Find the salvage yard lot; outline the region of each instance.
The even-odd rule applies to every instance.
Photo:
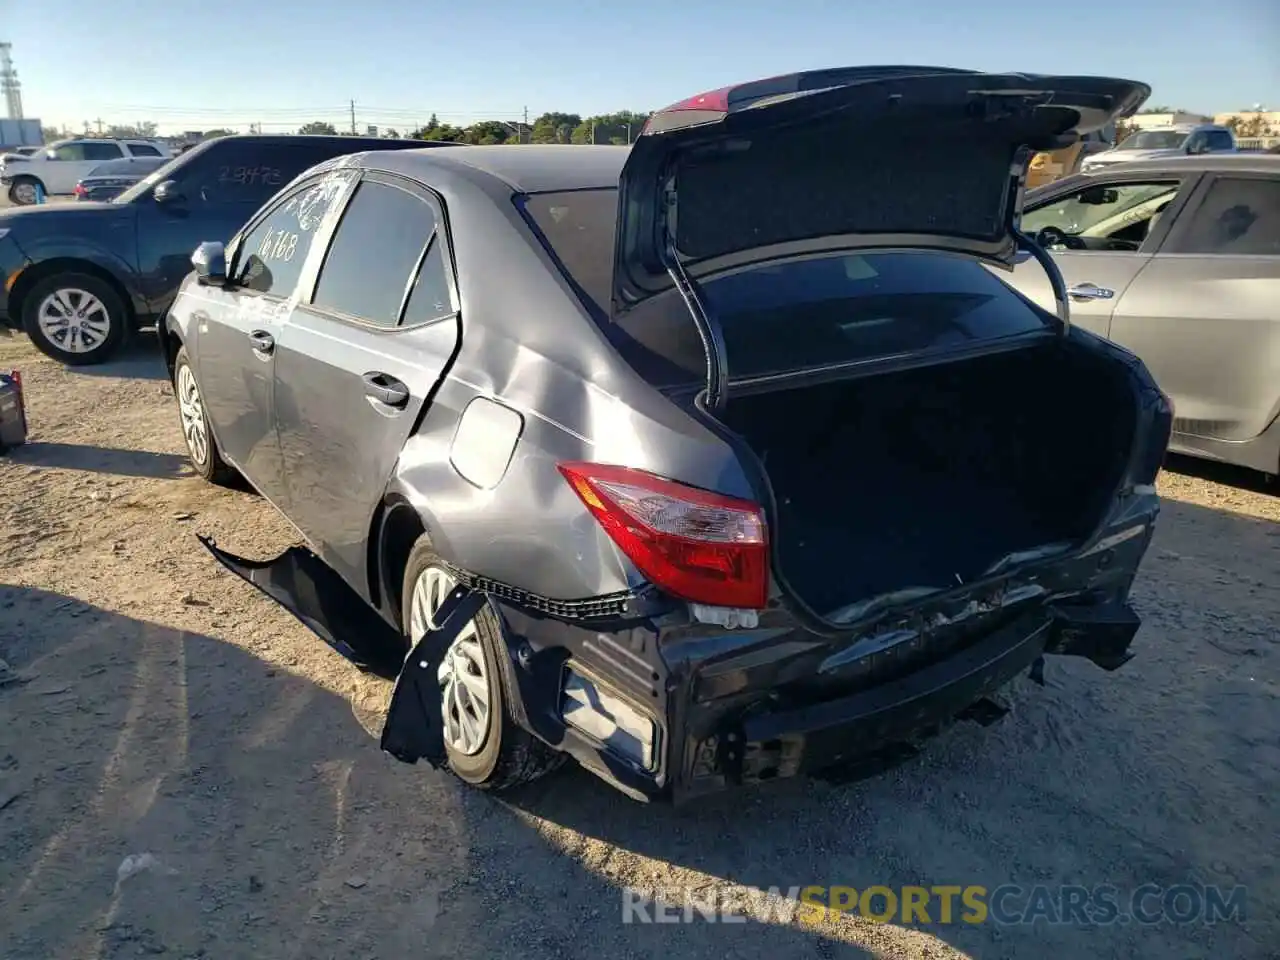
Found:
[[[266,558],[292,542],[292,530],[259,497],[207,486],[187,469],[172,398],[148,336],[122,361],[74,373],[39,356],[22,337],[0,340],[0,370],[20,365],[28,387],[31,443],[0,462],[0,655],[22,679],[0,687],[0,958],[122,957],[153,953],[180,958],[814,957],[1257,958],[1276,956],[1280,771],[1280,498],[1245,475],[1206,469],[1161,475],[1164,515],[1133,596],[1144,621],[1133,662],[1111,676],[1086,663],[1049,660],[1046,690],[1021,679],[1008,694],[1013,712],[989,730],[965,723],[944,734],[921,758],[877,779],[843,787],[799,780],[674,810],[635,805],[573,768],[503,802],[464,789],[445,774],[394,763],[373,741],[390,688],[357,672],[282,611],[218,566],[194,538],[201,531],[238,554]],[[1247,922],[1172,926],[879,925],[847,916],[817,930],[794,924],[623,925],[622,888],[697,889],[807,885],[1001,885],[1246,885]],[[135,875],[121,869],[127,856],[152,854]]]

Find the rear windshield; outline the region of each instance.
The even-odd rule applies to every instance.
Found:
[[[900,354],[940,352],[1044,329],[1048,319],[979,263],[959,257],[925,252],[837,253],[756,266],[701,281],[703,293],[723,328],[732,380]],[[702,344],[682,299],[671,290],[623,314],[616,322],[609,320],[617,196],[613,189],[535,195],[524,199],[524,211],[608,337],[638,372],[657,386],[675,386],[702,380],[706,364]]]
[[[157,157],[155,158],[126,158],[108,161],[98,165],[91,170],[89,177],[132,175],[142,176],[155,170],[169,162],[167,158]]]

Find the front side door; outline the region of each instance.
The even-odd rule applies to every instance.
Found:
[[[1119,303],[1112,322],[1112,338],[1141,357],[1163,390],[1172,397],[1177,415],[1177,431],[1197,438],[1240,442],[1258,436],[1273,420],[1280,405],[1280,177],[1274,174],[1224,173],[1206,177],[1150,262]]]
[[[340,216],[310,297],[304,297],[292,314],[277,346],[275,366],[276,420],[288,491],[282,507],[327,563],[362,593],[367,589],[366,543],[371,520],[402,448],[456,347],[459,326],[448,236],[439,199],[420,186],[388,175],[367,172]]]
[[[326,224],[326,213],[336,207],[355,178],[348,174],[332,174],[305,181],[276,200],[237,239],[229,255],[228,271],[233,283],[226,289],[203,287],[192,292],[193,297],[208,298],[206,309],[195,320],[195,334],[188,339],[195,355],[201,391],[213,431],[225,458],[236,466],[264,496],[278,503],[284,492],[274,425],[273,374],[278,343],[288,315],[315,269],[313,247]]]
[[[1109,337],[1113,311],[1127,289],[1147,264],[1165,232],[1165,217],[1183,203],[1190,189],[1189,176],[1123,177],[1073,185],[1030,206],[1023,215],[1022,229],[1052,252],[1069,290],[1071,322],[1104,337]],[[1013,271],[1012,285],[1050,312],[1056,307],[1048,276],[1034,260],[1019,264]]]

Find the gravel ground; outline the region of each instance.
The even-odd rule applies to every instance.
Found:
[[[241,554],[267,558],[291,541],[291,531],[260,498],[204,485],[186,469],[171,391],[161,379],[149,337],[126,360],[76,373],[38,357],[23,338],[0,339],[0,368],[21,365],[29,391],[30,444],[0,462],[0,832],[0,957],[31,959],[160,955],[183,958],[620,957],[1135,958],[1277,958],[1280,721],[1276,624],[1280,623],[1280,498],[1245,475],[1204,469],[1162,475],[1165,514],[1134,594],[1144,620],[1134,663],[1110,676],[1086,663],[1050,661],[1045,690],[1021,680],[1008,694],[1013,712],[992,728],[958,725],[919,758],[878,779],[841,787],[799,780],[726,796],[680,812],[632,803],[571,768],[504,802],[467,791],[446,775],[390,761],[370,738],[390,690],[362,675],[198,547],[197,530]],[[846,915],[821,926],[791,923],[623,925],[622,888],[734,892],[797,885],[1009,884],[1114,884],[1121,899],[1144,883],[1246,885],[1246,920],[1212,924],[880,924]]]

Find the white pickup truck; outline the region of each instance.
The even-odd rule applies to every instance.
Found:
[[[114,139],[80,138],[57,141],[31,155],[7,154],[0,158],[0,187],[7,190],[10,202],[16,205],[36,203],[38,189],[48,195],[69,195],[73,193],[77,182],[94,168],[105,161],[131,157],[168,157],[173,154],[163,142],[141,139]]]

